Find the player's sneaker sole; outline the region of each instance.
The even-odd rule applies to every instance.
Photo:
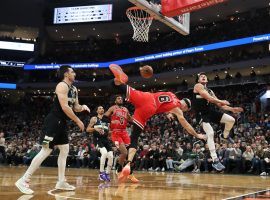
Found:
[[[123,71],[120,66],[119,66],[115,64],[111,64],[110,63],[109,68],[115,77],[117,81],[118,81],[123,84],[127,83],[128,79],[128,77]]]

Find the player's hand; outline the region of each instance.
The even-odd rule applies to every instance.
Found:
[[[165,116],[171,121],[175,120],[174,119],[174,117],[172,113],[169,113]]]
[[[90,113],[90,110],[87,105],[82,105],[82,111],[86,111]]]
[[[203,140],[205,140],[206,142],[207,138],[206,135],[202,134],[197,134],[197,138]]]
[[[243,112],[243,108],[239,107],[234,107],[232,111],[234,113],[238,113]]]
[[[222,106],[227,105],[227,106],[231,104],[226,100],[221,100],[221,104]]]
[[[80,120],[79,119],[76,123],[82,132],[83,130],[84,132],[85,127],[82,121]]]

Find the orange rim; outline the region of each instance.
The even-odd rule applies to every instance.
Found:
[[[142,9],[136,6],[135,6],[133,7],[128,8],[126,12],[127,16],[129,16],[134,19],[142,20],[149,19],[147,20],[152,20],[155,18],[148,13]],[[141,18],[140,17],[136,17],[130,14],[130,11],[143,11],[150,15],[149,17],[145,17]]]

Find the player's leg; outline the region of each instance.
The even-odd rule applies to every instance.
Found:
[[[98,146],[100,147],[98,148],[101,154],[100,161],[100,168],[99,179],[102,181],[107,181],[105,170],[106,169],[104,169],[107,156],[108,151],[107,150],[103,144],[99,144]]]
[[[66,161],[68,156],[69,150],[69,144],[59,144],[61,145],[57,145],[60,151],[58,158],[58,163],[57,161],[58,167],[58,180],[55,187],[56,189],[65,190],[75,190],[76,188],[76,187],[71,185],[67,183],[65,177]]]
[[[213,161],[212,167],[213,166],[217,171],[221,171],[226,168],[221,164],[217,156],[216,151],[214,139],[214,131],[211,125],[207,122],[203,122],[202,125],[203,129],[205,132],[207,136],[207,142],[209,149],[211,157]]]
[[[223,133],[224,138],[227,139],[229,136],[229,134],[234,125],[235,121],[235,119],[231,116],[225,113],[224,113],[221,118],[220,123],[224,123],[225,125],[225,127]]]
[[[110,181],[110,175],[113,163],[113,158],[114,158],[112,149],[111,142],[110,143],[109,139],[105,145],[105,147],[107,151],[107,158],[106,156],[107,160],[108,158],[106,171],[105,176],[106,174],[106,180],[109,181]]]
[[[31,177],[34,173],[40,166],[43,161],[49,156],[52,151],[53,150],[47,147],[42,147],[41,151],[34,157],[29,167],[25,173],[15,184],[16,186],[22,193],[27,194],[32,194],[34,191],[31,190],[29,185]]]
[[[25,173],[15,184],[16,186],[22,193],[27,194],[31,194],[34,192],[30,189],[29,185],[31,177],[34,173],[40,166],[45,159],[49,156],[52,151],[53,147],[55,143],[55,137],[58,133],[59,127],[59,120],[52,115],[49,115],[45,118],[43,130],[43,134],[40,139],[40,143],[42,144],[42,148],[40,152],[34,157],[29,167]]]

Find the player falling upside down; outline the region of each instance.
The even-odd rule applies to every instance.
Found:
[[[83,122],[75,115],[73,111],[78,112],[86,111],[90,112],[89,108],[85,105],[80,105],[78,99],[78,92],[76,87],[72,85],[75,79],[76,75],[72,68],[68,65],[64,65],[59,68],[58,75],[61,80],[56,87],[55,93],[56,93],[53,106],[50,112],[46,117],[44,123],[43,130],[43,134],[41,138],[42,149],[34,158],[31,163],[31,164],[25,173],[15,184],[20,191],[25,194],[31,194],[34,192],[30,189],[29,184],[31,177],[35,171],[39,168],[42,162],[49,156],[53,149],[55,145],[59,148],[60,152],[58,159],[58,181],[55,187],[56,189],[67,190],[75,190],[75,187],[67,183],[65,178],[65,174],[66,162],[69,150],[69,142],[67,130],[67,120],[70,119],[74,121],[79,127],[82,132],[85,128]]]
[[[213,91],[206,86],[208,81],[206,74],[203,72],[198,75],[196,80],[197,84],[195,84],[193,92],[193,106],[196,113],[196,121],[201,124],[203,129],[207,136],[207,142],[213,162],[212,166],[217,170],[220,171],[225,168],[220,162],[217,156],[215,147],[214,136],[214,131],[210,123],[215,123],[217,124],[222,123],[226,125],[223,132],[223,136],[225,139],[229,139],[229,134],[236,120],[231,116],[225,113],[218,111],[213,104],[216,104],[220,108],[224,110],[233,112],[234,113],[238,113],[243,111],[243,109],[239,107],[230,107],[229,102],[225,100],[221,100],[216,97]]]
[[[124,181],[122,180],[125,176],[121,173],[125,160],[126,162],[127,152],[127,148],[130,144],[130,136],[128,135],[127,128],[128,121],[132,121],[132,117],[131,117],[127,108],[123,106],[123,100],[122,96],[118,95],[116,95],[115,100],[115,105],[111,106],[108,110],[104,115],[111,118],[110,128],[111,134],[111,139],[119,150],[120,152],[119,160],[118,161],[119,165],[117,169],[118,177],[119,181]],[[135,177],[132,172],[131,173],[128,177],[132,182],[137,183],[138,181]]]
[[[169,113],[169,116],[175,115],[182,126],[186,129],[188,133],[200,139],[205,139],[205,136],[196,132],[193,128],[186,120],[183,115],[183,112],[190,110],[191,106],[190,100],[186,98],[179,100],[176,95],[170,92],[156,92],[158,93],[143,92],[135,89],[125,84],[128,80],[128,76],[123,72],[120,66],[113,64],[111,64],[109,68],[115,76],[114,85],[118,90],[123,92],[126,96],[126,100],[134,105],[135,111],[133,117],[133,124],[134,122],[133,130],[131,136],[131,142],[128,155],[128,164],[123,168],[122,172],[126,176],[130,170],[130,165],[136,152],[138,139],[139,135],[143,131],[147,121],[151,117],[156,114],[163,113]]]
[[[88,126],[86,130],[87,132],[92,133],[93,133],[93,140],[96,147],[100,152],[101,153],[100,164],[100,168],[99,179],[105,181],[110,181],[110,174],[113,162],[113,155],[111,142],[108,137],[109,129],[109,124],[107,119],[103,117],[104,115],[104,109],[102,106],[98,106],[97,111],[97,116],[92,117]],[[104,167],[105,166],[106,158],[108,158],[107,167],[106,173]]]

